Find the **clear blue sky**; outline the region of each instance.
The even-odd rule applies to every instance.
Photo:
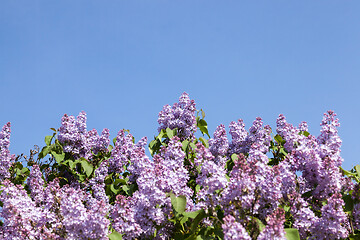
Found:
[[[59,128],[61,116],[65,113],[76,115],[83,109],[88,113],[88,129],[96,128],[99,132],[105,127],[110,129],[113,138],[121,128],[130,129],[137,140],[143,136],[153,137],[157,130],[157,116],[163,105],[175,103],[184,90],[196,101],[197,107],[205,110],[211,133],[220,122],[227,126],[232,120],[243,118],[248,128],[257,115],[274,128],[277,115],[282,112],[292,124],[308,121],[311,133],[317,136],[320,129],[319,124],[325,111],[332,109],[337,113],[341,123],[340,134],[343,141],[342,153],[345,169],[359,163],[360,109],[360,1],[354,1],[201,1],[118,1],[65,0],[59,1],[13,0],[0,2],[0,124],[12,122],[11,151],[16,154],[27,152],[34,144],[43,145],[44,136],[51,133],[50,127]]]

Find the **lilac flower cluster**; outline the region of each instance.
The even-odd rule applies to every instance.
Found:
[[[81,111],[75,120],[75,116],[69,116],[66,114],[62,117],[61,122],[61,126],[59,129],[58,140],[63,146],[65,152],[69,152],[76,158],[84,157],[88,159],[92,155],[92,151],[95,155],[96,154],[101,151],[107,151],[110,142],[109,138],[110,134],[108,129],[103,129],[101,136],[99,136],[96,130],[87,131],[86,120],[86,113]]]
[[[10,177],[9,169],[15,158],[15,155],[11,155],[9,150],[10,140],[10,134],[11,132],[10,127],[11,125],[9,121],[8,123],[4,125],[1,132],[0,133],[0,181],[4,180],[6,178]]]
[[[173,129],[177,128],[178,132],[178,135],[181,139],[192,138],[194,137],[194,134],[197,129],[196,122],[196,117],[193,115],[196,111],[195,105],[195,101],[190,99],[187,93],[184,92],[180,97],[178,103],[174,103],[172,107],[168,105],[164,106],[162,111],[159,113],[158,122],[160,125],[158,129],[160,133],[160,130],[168,128]]]
[[[222,220],[224,220],[224,224],[222,226],[224,234],[224,240],[251,240],[251,238],[244,227],[244,226],[241,225],[241,223],[237,222],[233,216],[229,215],[228,215]]]
[[[170,214],[171,210],[170,198],[166,195],[171,192],[177,195],[183,195],[187,197],[189,208],[193,205],[190,198],[193,193],[191,189],[186,184],[188,180],[188,173],[183,164],[184,154],[179,138],[175,136],[170,140],[167,148],[162,148],[158,154],[154,156],[153,161],[146,157],[144,147],[143,140],[136,144],[125,139],[130,139],[120,132],[119,142],[123,143],[119,149],[114,148],[115,153],[124,152],[125,160],[131,159],[131,164],[128,168],[129,172],[136,176],[136,182],[139,190],[131,196],[126,198],[118,196],[116,203],[111,215],[114,221],[113,227],[119,232],[124,234],[124,239],[131,239],[137,237],[148,237],[154,234],[156,228],[163,227],[168,224],[166,216]],[[162,230],[162,237],[168,236],[171,231],[171,224]]]
[[[238,122],[231,122],[229,126],[230,130],[229,133],[233,139],[229,145],[229,154],[237,153],[235,154],[241,153],[245,153],[249,151],[253,143],[258,143],[261,152],[267,152],[270,145],[271,138],[270,133],[271,133],[271,129],[269,125],[263,126],[262,118],[257,117],[253,124],[250,128],[248,133],[245,129],[245,125],[242,119],[239,119]]]
[[[110,222],[106,217],[108,213],[105,207],[105,202],[94,199],[82,189],[66,186],[60,187],[57,180],[52,181],[45,188],[41,173],[37,165],[34,165],[29,179],[30,197],[20,184],[16,186],[7,179],[2,183],[0,201],[4,204],[0,212],[0,217],[4,219],[3,226],[1,226],[0,235],[0,239],[103,239],[108,239],[109,230],[108,229]]]
[[[0,239],[108,239],[112,229],[121,234],[123,239],[172,239],[175,233],[188,237],[198,233],[211,232],[226,239],[285,239],[285,226],[297,229],[302,239],[346,239],[351,232],[360,231],[360,186],[345,178],[339,168],[343,160],[340,155],[341,140],[338,135],[339,122],[333,110],[325,113],[321,125],[321,133],[317,138],[307,133],[308,127],[304,121],[297,127],[286,122],[285,116],[279,115],[276,128],[277,136],[272,140],[270,126],[264,125],[261,118],[256,118],[247,132],[241,119],[229,125],[229,139],[224,125],[219,125],[208,142],[196,139],[194,134],[196,130],[195,102],[184,92],[178,102],[171,107],[166,105],[159,114],[159,131],[168,128],[178,130],[175,136],[163,140],[151,159],[146,154],[147,137],[135,143],[133,136],[125,130],[119,130],[113,147],[109,146],[109,129],[104,129],[100,137],[95,130],[87,131],[85,113],[81,112],[78,117],[63,115],[57,138],[66,152],[76,159],[82,157],[100,161],[89,161],[94,170],[82,180],[68,185],[59,178],[50,181],[44,178],[40,166],[32,164],[29,176],[23,184],[16,185],[10,181],[9,169],[15,158],[9,153],[10,123],[6,124],[0,134],[0,200],[3,204],[0,213],[3,223],[0,227]],[[169,195],[186,197],[185,213],[178,213]],[[355,204],[350,214],[345,212],[344,191],[350,196]],[[203,208],[203,218],[194,225],[195,219],[191,216]],[[212,229],[210,231],[194,231],[195,227]],[[120,182],[120,190],[113,189]],[[269,151],[274,155],[269,158]]]

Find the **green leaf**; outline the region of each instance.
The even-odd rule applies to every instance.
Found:
[[[111,152],[113,148],[113,146],[111,145],[108,146],[108,151]]]
[[[171,139],[174,135],[173,131],[169,128],[166,128],[166,133],[168,138]]]
[[[118,233],[115,229],[111,234],[108,235],[109,239],[110,240],[122,240],[122,234]]]
[[[195,190],[197,194],[200,190],[201,186],[200,185],[196,185]]]
[[[194,232],[195,232],[196,228],[198,227],[201,220],[205,217],[206,217],[205,211],[202,209],[198,210],[200,211],[196,217],[195,218],[192,224],[191,225],[191,231]]]
[[[197,123],[197,125],[202,133],[207,135],[210,139],[210,136],[208,132],[207,122],[203,119],[200,119]]]
[[[54,152],[56,151],[52,151],[51,154],[55,159],[57,163],[61,163],[64,159],[65,157],[65,153],[63,152],[59,153],[61,154]]]
[[[191,148],[195,150],[196,149],[197,149],[196,145],[192,142],[190,142],[189,146],[190,144]]]
[[[234,153],[234,154],[231,155],[231,159],[234,161],[238,160],[238,155]]]
[[[123,185],[122,188],[125,193],[129,195],[129,191],[130,189],[127,185]]]
[[[281,152],[284,156],[288,156],[286,155],[288,154],[283,147],[280,148],[280,154]]]
[[[280,135],[277,134],[274,138],[276,141],[277,142],[280,144],[286,143],[285,142]]]
[[[85,172],[88,177],[92,174],[93,170],[93,166],[85,159],[82,159],[81,161],[81,165]]]
[[[350,235],[349,238],[349,240],[360,240],[360,234],[353,234],[355,235]]]
[[[80,174],[77,175],[80,181],[81,182],[82,182],[86,179],[86,175]]]
[[[188,237],[184,240],[196,240],[196,238],[197,234],[193,233],[195,234],[192,234]]]
[[[286,233],[285,235],[286,239],[291,240],[300,240],[300,238],[298,230],[295,228],[286,228],[284,229]]]
[[[47,146],[50,146],[51,145],[51,141],[53,137],[54,136],[45,136],[45,142]]]
[[[307,137],[311,134],[309,132],[305,131],[301,131],[300,130],[299,135],[305,135],[303,136]]]
[[[345,212],[350,212],[350,214],[353,210],[354,205],[354,201],[351,196],[352,195],[343,195],[342,198],[343,199],[345,204],[344,208]]]
[[[165,130],[163,129],[162,129],[156,138],[161,142],[162,139],[165,134]]]
[[[346,170],[341,167],[339,167],[343,173],[344,175],[349,176],[355,177],[358,175],[356,174]]]
[[[63,163],[66,164],[70,167],[70,169],[74,170],[76,167],[77,162],[72,160],[68,160]]]
[[[120,184],[118,183],[126,184],[127,183],[126,179],[116,179],[114,183],[115,186],[116,184],[116,186]]]
[[[182,214],[187,217],[190,218],[194,219],[195,218],[204,210],[201,209],[196,211],[190,212],[183,212]]]
[[[41,159],[43,158],[49,153],[50,147],[49,146],[45,146],[45,148],[44,146],[38,156],[40,160]]]
[[[54,128],[50,128],[50,130],[54,130],[52,131],[56,132],[58,131]]]
[[[208,147],[209,149],[209,145],[207,140],[202,137],[199,138],[199,139],[207,149]]]
[[[122,189],[117,189],[113,186],[115,185],[113,184],[110,185],[110,189],[116,196],[121,190]]]
[[[180,223],[183,227],[183,224],[187,222],[188,221],[188,217],[186,216],[185,216],[181,218]]]
[[[201,112],[203,120],[205,117],[205,113],[202,109],[200,110]]]
[[[261,220],[255,217],[252,217],[255,221],[257,225],[259,230],[261,231],[259,232],[264,231],[262,230],[266,227],[265,226],[261,221]]]
[[[356,165],[355,168],[355,169],[357,173],[358,177],[360,177],[360,165]]]
[[[21,169],[21,173],[23,174],[27,174],[31,172],[30,171],[27,167],[25,167]]]
[[[178,197],[174,196],[176,195],[172,193],[170,193],[171,203],[174,209],[177,213],[181,214],[185,211],[186,205],[186,197],[182,195],[181,195]]]
[[[182,148],[184,152],[185,152],[188,146],[189,142],[188,140],[184,140],[182,143]]]

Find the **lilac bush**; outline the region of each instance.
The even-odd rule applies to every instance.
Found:
[[[360,235],[360,165],[349,171],[342,169],[341,140],[338,134],[339,121],[333,111],[326,112],[320,125],[321,131],[318,137],[310,135],[306,121],[295,127],[281,113],[277,119],[275,132],[259,118],[256,118],[248,131],[242,119],[230,123],[228,129],[221,123],[210,138],[204,112],[198,111],[187,93],[183,93],[176,104],[164,106],[158,117],[158,133],[148,145],[146,136],[137,142],[128,130],[121,130],[110,144],[110,130],[104,129],[100,136],[95,129],[87,131],[86,112],[80,112],[77,117],[64,114],[60,126],[52,135],[44,137],[46,144],[36,156],[32,153],[24,162],[10,153],[10,123],[5,124],[0,133],[0,239],[218,239],[358,239]],[[148,146],[150,155],[145,154]]]

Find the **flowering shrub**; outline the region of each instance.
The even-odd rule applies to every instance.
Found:
[[[23,158],[10,154],[10,123],[5,124],[0,134],[0,239],[207,239],[360,239],[360,164],[350,171],[342,170],[341,165],[343,160],[340,155],[341,140],[337,130],[339,123],[335,113],[331,111],[325,112],[321,125],[321,134],[317,137],[310,134],[305,121],[297,127],[287,122],[283,115],[278,116],[276,131],[263,123],[261,118],[257,118],[247,132],[241,119],[230,123],[228,133],[224,125],[219,125],[211,138],[208,132],[204,111],[196,111],[195,102],[185,92],[173,106],[166,105],[160,113],[158,133],[148,145],[151,157],[146,155],[147,137],[136,142],[128,130],[120,130],[110,145],[109,130],[105,128],[100,135],[94,130],[87,131],[85,112],[81,112],[77,118],[65,114],[61,120],[61,126],[51,135],[45,137],[45,145],[40,151],[32,150],[30,156]]]

